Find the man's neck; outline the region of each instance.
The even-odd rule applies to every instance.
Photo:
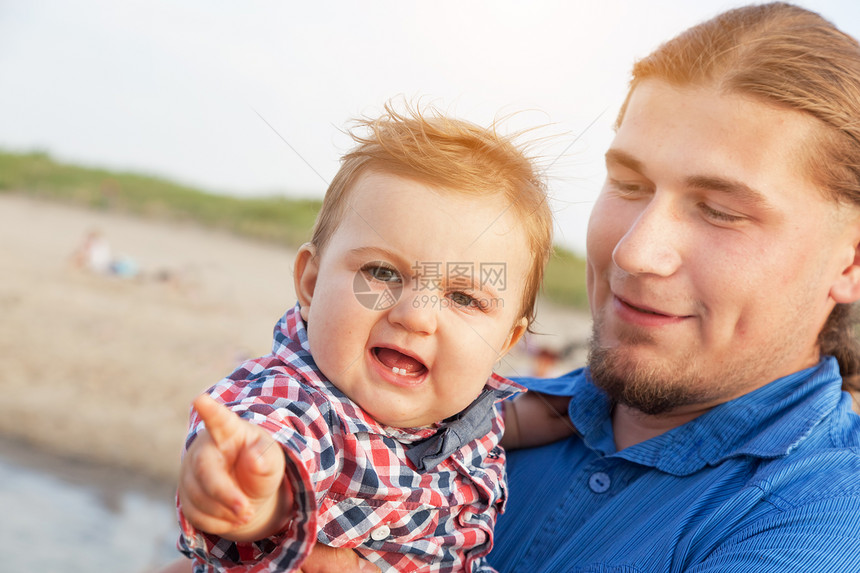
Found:
[[[712,405],[696,409],[685,410],[663,414],[657,416],[644,414],[640,411],[618,403],[613,409],[612,420],[614,439],[617,452],[662,434],[691,421],[711,409]]]

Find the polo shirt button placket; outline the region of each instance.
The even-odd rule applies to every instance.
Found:
[[[611,478],[606,472],[595,472],[589,477],[588,484],[592,492],[600,494],[608,491],[611,485]]]
[[[386,525],[382,524],[371,531],[370,536],[372,540],[377,541],[383,541],[389,537],[391,533],[390,528]]]

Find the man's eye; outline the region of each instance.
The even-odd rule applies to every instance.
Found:
[[[397,282],[401,280],[399,273],[393,268],[383,265],[373,264],[375,265],[367,265],[361,268],[362,270],[370,279],[382,282]]]
[[[710,219],[718,222],[727,223],[735,223],[744,220],[746,217],[731,214],[714,208],[704,203],[700,203],[700,207],[705,216]]]
[[[647,186],[639,182],[631,181],[621,181],[609,178],[609,185],[620,197],[637,196],[647,192]]]

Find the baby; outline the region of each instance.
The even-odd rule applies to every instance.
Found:
[[[298,301],[275,325],[272,354],[247,362],[195,401],[177,497],[182,529],[180,549],[195,560],[196,569],[296,570],[316,543],[349,548],[385,571],[491,571],[482,558],[491,550],[494,522],[506,502],[504,451],[498,446],[504,425],[499,403],[523,388],[493,373],[494,366],[517,342],[533,320],[536,296],[551,249],[552,221],[544,184],[534,165],[509,139],[484,128],[432,112],[396,112],[388,105],[382,118],[360,122],[367,134],[352,134],[358,145],[346,155],[326,194],[311,240],[298,250],[293,274]]]

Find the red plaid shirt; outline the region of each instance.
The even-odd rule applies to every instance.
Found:
[[[297,569],[307,557],[315,541],[336,547],[350,547],[385,571],[493,571],[482,559],[491,549],[496,516],[503,511],[506,499],[504,454],[498,444],[504,425],[497,406],[491,432],[467,443],[432,469],[420,473],[405,455],[410,443],[434,435],[440,428],[405,430],[380,425],[334,386],[317,369],[309,351],[305,326],[295,306],[276,324],[272,354],[246,362],[210,390],[211,395],[244,418],[267,429],[281,444],[288,460],[286,476],[298,505],[297,515],[282,535],[251,543],[238,543],[194,530],[179,511],[182,533],[178,546],[187,555],[195,558],[195,571],[289,571]],[[503,397],[522,391],[522,387],[494,374],[486,384]],[[203,426],[194,412],[186,447]]]

